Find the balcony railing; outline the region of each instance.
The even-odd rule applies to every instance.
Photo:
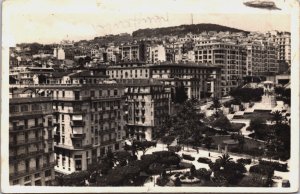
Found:
[[[40,155],[44,153],[44,149],[42,149],[35,151],[31,152],[27,152],[27,151],[24,153],[16,155],[10,156],[9,157],[10,162],[16,161],[23,160],[27,158],[34,157],[38,155]]]
[[[10,113],[10,117],[28,116],[29,114],[29,116],[32,115],[39,115],[52,114],[53,112],[53,110],[51,109],[46,109],[42,110],[38,110],[24,111]]]
[[[75,120],[71,121],[71,126],[74,127],[84,127],[85,126],[85,122],[80,120],[81,121],[73,121]]]
[[[9,146],[13,147],[20,146],[32,143],[37,143],[44,140],[43,136],[41,136],[37,138],[23,139],[25,140],[19,140],[11,142],[9,142]]]
[[[104,146],[116,143],[116,139],[114,137],[114,139],[103,141],[99,144],[102,146]]]
[[[70,134],[70,137],[73,139],[84,139],[86,135],[87,134]]]

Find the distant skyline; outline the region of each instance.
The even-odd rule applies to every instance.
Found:
[[[290,31],[291,26],[290,21],[290,10],[288,0],[275,2],[283,10],[273,10],[257,9],[244,6],[242,0],[229,0],[225,5],[223,0],[212,0],[208,1],[202,0],[165,0],[161,1],[157,0],[148,1],[138,0],[91,0],[87,1],[73,0],[13,0],[11,1],[5,1],[3,5],[3,22],[4,28],[3,33],[6,40],[12,44],[37,42],[45,44],[54,43],[58,43],[63,40],[89,40],[95,37],[109,34],[130,33],[138,29],[174,26],[188,24],[209,23],[222,25],[248,31],[259,31],[264,32],[273,30],[286,31]]]

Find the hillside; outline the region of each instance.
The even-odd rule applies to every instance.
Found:
[[[250,32],[238,29],[220,25],[214,24],[194,24],[192,25],[184,25],[168,27],[160,28],[155,28],[151,29],[147,28],[148,29],[140,29],[133,32],[132,35],[134,37],[152,37],[156,36],[175,35],[179,35],[186,34],[190,32],[197,34],[206,31],[215,31],[219,32],[222,31],[239,32],[243,32],[248,33]]]

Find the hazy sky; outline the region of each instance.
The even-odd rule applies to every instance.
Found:
[[[64,39],[72,40],[91,39],[97,36],[126,32],[130,33],[136,29],[160,27],[188,24],[192,22],[191,16],[193,13],[193,23],[214,23],[245,30],[256,31],[267,31],[271,30],[290,31],[290,8],[294,2],[287,0],[278,0],[275,4],[283,10],[269,10],[246,7],[243,0],[138,0],[9,0],[4,2],[3,9],[4,41],[8,41],[12,44],[24,42],[57,43]]]

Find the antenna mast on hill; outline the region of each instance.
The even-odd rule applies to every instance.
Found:
[[[193,24],[193,14],[191,12],[191,24]]]

